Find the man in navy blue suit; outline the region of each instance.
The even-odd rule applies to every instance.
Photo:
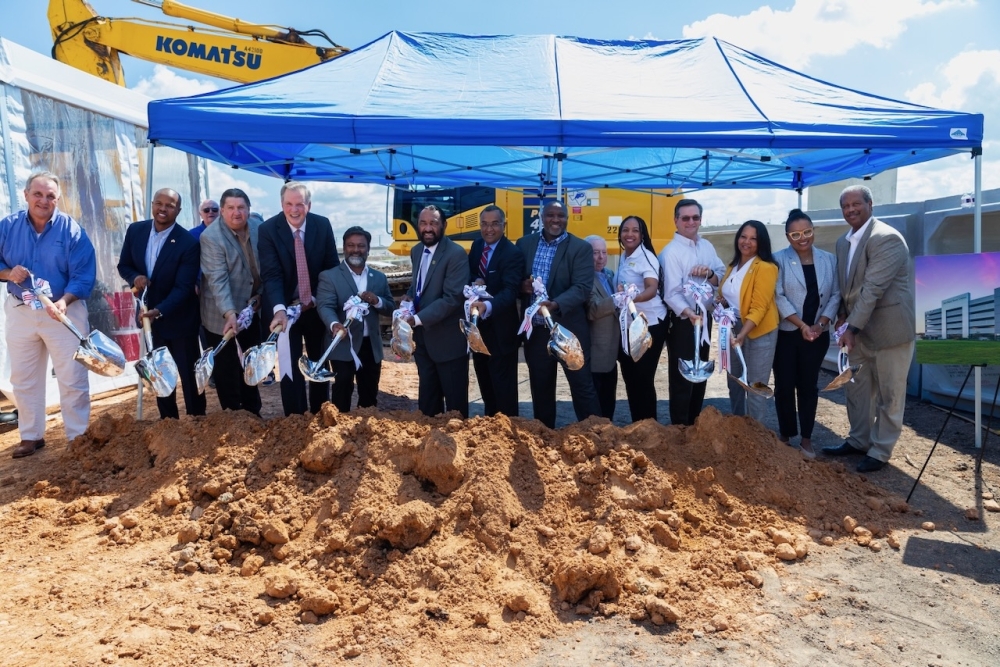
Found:
[[[199,304],[194,285],[200,268],[199,242],[187,230],[176,224],[176,219],[181,210],[181,196],[173,189],[161,189],[155,193],[151,207],[154,218],[129,225],[127,230],[118,265],[118,273],[141,295],[146,290],[147,317],[152,321],[153,347],[166,346],[177,364],[184,397],[186,413],[190,415],[205,415],[206,397],[198,393],[194,373],[194,366],[200,355],[198,336],[200,324]],[[175,391],[169,397],[156,399],[161,418],[179,418]]]

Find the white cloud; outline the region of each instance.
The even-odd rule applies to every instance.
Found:
[[[201,79],[185,77],[178,74],[165,66],[157,64],[154,69],[152,78],[141,79],[132,89],[154,99],[163,99],[196,95],[217,90],[218,86],[212,82]]]
[[[687,38],[714,36],[794,68],[804,68],[813,56],[839,56],[862,44],[882,49],[888,48],[906,30],[907,22],[957,7],[975,4],[974,0],[798,0],[788,11],[775,11],[767,5],[741,16],[715,14],[683,28],[683,36]]]
[[[968,155],[959,155],[900,169],[898,173],[897,188],[897,202],[917,201],[974,192],[974,164]],[[982,190],[1000,188],[1000,159],[988,159],[992,155],[996,155],[1000,148],[1000,142],[984,142],[984,157],[982,165]]]
[[[905,92],[905,97],[912,102],[934,107],[985,113],[986,109],[978,108],[969,102],[978,101],[992,102],[1000,111],[1000,49],[967,51],[957,54],[938,70],[940,86],[933,82],[924,82]]]
[[[730,225],[741,224],[747,220],[754,219],[769,224],[778,224],[784,222],[790,209],[798,207],[798,196],[796,192],[784,190],[708,190],[694,192],[689,194],[704,206],[704,223],[706,227],[721,225]]]

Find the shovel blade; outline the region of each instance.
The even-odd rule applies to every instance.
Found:
[[[581,343],[576,335],[561,325],[554,323],[547,348],[550,354],[555,357],[564,364],[568,370],[574,371],[582,369],[585,362],[585,358]]]
[[[308,381],[318,383],[333,382],[336,377],[336,372],[328,368],[326,364],[321,364],[309,360],[307,355],[303,354],[298,361],[298,367],[304,378]]]
[[[197,388],[199,394],[204,394],[209,384],[214,367],[214,350],[210,348],[204,352],[202,356],[196,363],[194,367],[194,371]]]
[[[709,379],[714,371],[715,366],[714,361],[703,362],[699,360],[679,360],[678,365],[682,376],[690,382],[695,383],[704,383]]]
[[[651,348],[652,344],[652,337],[648,330],[648,325],[644,317],[637,317],[629,326],[628,332],[629,350],[630,357],[635,361],[639,360],[647,350]]]
[[[855,374],[861,369],[861,364],[855,366],[851,366],[845,369],[825,387],[820,391],[831,391],[836,390],[851,382]]]
[[[244,359],[244,381],[249,386],[257,386],[265,380],[274,368],[277,358],[277,345],[273,342],[265,342],[258,346],[250,349],[246,353]]]
[[[477,325],[465,320],[460,320],[459,324],[469,344],[469,348],[473,351],[482,354],[491,355],[485,344]]]
[[[96,374],[108,377],[117,377],[125,371],[126,361],[124,353],[116,343],[101,332],[95,329],[86,337],[81,339],[79,346],[74,354],[74,359]]]
[[[755,382],[750,384],[749,391],[766,399],[772,399],[774,395],[773,389],[772,389],[766,384],[758,382]]]

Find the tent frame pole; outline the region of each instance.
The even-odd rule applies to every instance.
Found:
[[[151,207],[153,187],[154,156],[155,142],[148,142],[146,181],[144,190],[145,200],[143,204],[145,212],[147,207]],[[137,420],[143,420],[143,406],[144,388],[142,380],[137,373]],[[145,336],[140,334],[140,349],[145,353],[149,352],[146,348]]]
[[[976,254],[982,253],[982,159],[981,151],[974,152],[974,250]],[[974,379],[975,401],[975,447],[979,450],[983,445],[982,418],[982,367],[976,366]]]

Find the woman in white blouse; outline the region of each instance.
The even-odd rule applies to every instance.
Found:
[[[617,291],[623,291],[626,285],[633,284],[641,291],[634,299],[637,312],[645,314],[652,339],[652,345],[638,361],[633,361],[630,355],[621,348],[618,352],[622,379],[625,385],[632,422],[648,418],[657,419],[657,398],[655,388],[655,374],[666,336],[667,320],[667,310],[660,293],[661,267],[653,248],[647,226],[644,220],[636,215],[625,218],[619,227],[618,239],[621,250],[621,257],[615,279]]]

